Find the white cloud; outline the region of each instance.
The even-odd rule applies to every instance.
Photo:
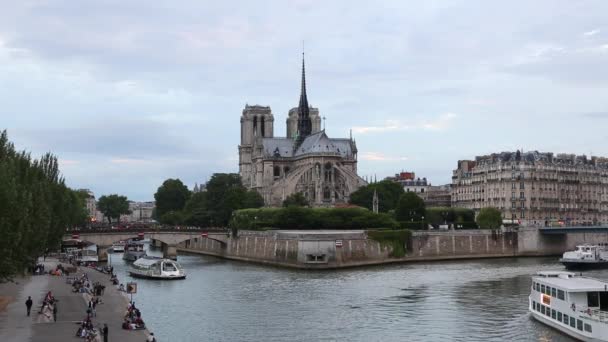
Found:
[[[392,156],[379,152],[364,152],[360,154],[359,159],[367,161],[382,161],[380,162],[389,161],[404,161],[408,160],[408,158],[403,156]]]
[[[397,120],[386,120],[384,124],[371,126],[359,126],[353,127],[353,132],[361,134],[390,132],[395,131],[404,131],[420,129],[426,130],[437,131],[446,130],[457,116],[455,113],[448,112],[440,115],[436,119],[430,120],[419,120],[412,122],[405,122]]]
[[[584,36],[588,37],[593,36],[599,33],[601,31],[598,29],[593,29],[595,30],[591,30],[583,33]]]

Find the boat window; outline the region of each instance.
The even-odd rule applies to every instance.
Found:
[[[176,270],[175,266],[171,263],[163,263],[163,271],[176,271]]]
[[[562,320],[562,313],[558,311],[557,314],[557,320],[561,322]]]
[[[579,319],[577,319],[577,329],[581,331],[583,330],[583,321]]]
[[[532,307],[535,311],[536,309],[536,303],[534,300],[532,303]]]
[[[565,300],[565,294],[563,290],[558,290],[557,295],[558,299],[563,300]]]
[[[556,319],[556,310],[552,309],[551,312],[551,318]]]
[[[541,285],[541,292],[544,293],[545,293],[545,285],[543,285],[545,284]]]
[[[538,283],[536,283],[536,288],[537,292],[540,292],[540,284]]]
[[[597,292],[587,292],[587,299],[588,301],[587,306],[590,307],[599,307],[599,293]]]
[[[557,292],[556,288],[551,288],[551,296],[555,298],[556,296],[557,298]]]
[[[584,329],[586,332],[590,332],[590,333],[592,332],[592,328],[590,324],[585,323],[584,325]]]
[[[545,311],[545,315],[549,317],[551,316],[551,311],[549,307],[547,307]]]
[[[563,323],[567,325],[569,324],[569,316],[566,314],[564,314],[563,319]]]
[[[576,321],[574,317],[570,317],[570,326],[574,328],[575,328],[575,321]]]
[[[542,306],[541,304],[541,308],[540,312],[543,314],[545,314],[545,306]]]

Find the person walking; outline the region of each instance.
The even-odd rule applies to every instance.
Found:
[[[55,302],[53,306],[53,317],[55,323],[57,320],[57,302]]]
[[[33,302],[30,295],[28,298],[25,303],[27,310],[27,316],[30,316],[31,306],[32,308]]]
[[[104,342],[108,342],[108,328],[107,323],[104,323],[104,326],[102,330],[103,334],[103,338]]]

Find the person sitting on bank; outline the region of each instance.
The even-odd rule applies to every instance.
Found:
[[[119,287],[118,291],[119,289],[119,291],[123,291],[124,293],[125,289],[123,284],[120,284]]]

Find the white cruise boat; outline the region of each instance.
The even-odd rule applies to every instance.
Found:
[[[115,253],[120,253],[124,252],[125,246],[125,241],[120,241],[118,242],[113,244],[112,247],[112,252]]]
[[[169,259],[165,259],[147,256],[145,256],[135,261],[129,271],[130,275],[134,277],[153,279],[164,280],[184,279],[186,275],[181,266],[175,261]]]
[[[529,309],[533,317],[539,321],[552,327],[576,339],[583,341],[608,341],[608,283],[596,279],[578,276],[571,272],[557,271],[542,271],[532,278],[532,287],[529,299]]]
[[[144,244],[140,241],[136,240],[130,240],[126,242],[124,249],[123,260],[124,260],[133,262],[142,257],[146,256],[146,252],[144,248]]]
[[[578,245],[574,251],[569,251],[564,253],[560,261],[567,269],[582,269],[603,268],[608,267],[608,246],[604,242],[596,245]]]

